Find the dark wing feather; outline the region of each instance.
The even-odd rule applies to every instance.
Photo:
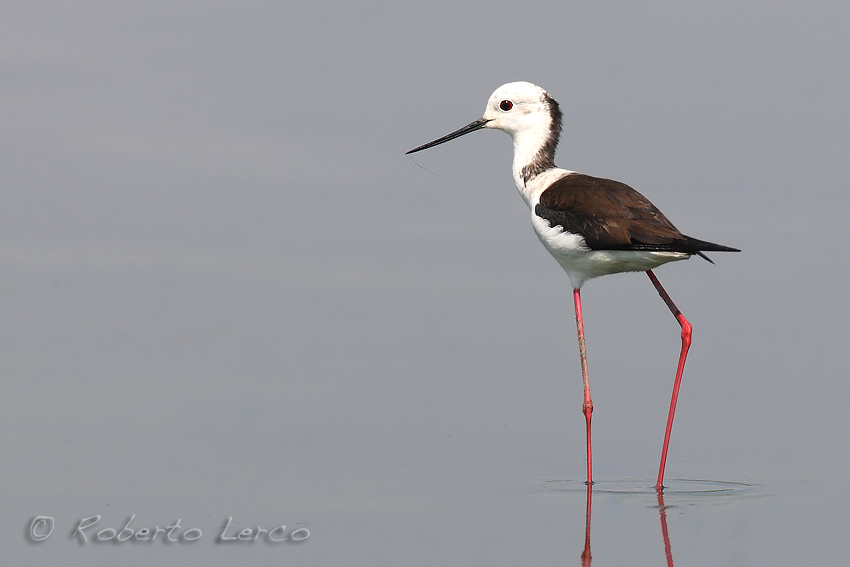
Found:
[[[682,234],[648,199],[627,185],[616,181],[573,173],[560,179],[542,193],[539,204],[535,208],[535,213],[548,221],[551,227],[559,226],[569,232],[583,236],[588,247],[595,250],[625,250],[670,251],[697,254],[701,251],[739,251],[733,248],[695,239]]]

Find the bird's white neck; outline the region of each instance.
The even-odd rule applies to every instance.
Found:
[[[516,185],[526,202],[530,204],[531,200],[531,181],[540,174],[555,168],[554,161],[555,148],[557,144],[557,137],[547,128],[535,128],[516,132],[512,134],[514,151],[513,168],[513,174]]]

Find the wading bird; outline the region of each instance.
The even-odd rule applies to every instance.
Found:
[[[590,278],[622,272],[645,271],[658,292],[681,326],[682,343],[665,433],[656,489],[661,490],[678,392],[691,338],[691,326],[670,298],[652,271],[660,265],[697,255],[711,262],[703,252],[736,252],[740,250],[689,237],[683,234],[645,197],[625,184],[558,168],[554,165],[554,157],[562,127],[562,115],[558,103],[544,89],[527,82],[512,82],[499,87],[489,98],[483,117],[445,136],[411,150],[407,154],[427,149],[480,129],[499,129],[511,135],[514,149],[513,174],[517,188],[530,209],[533,228],[542,243],[566,272],[572,284],[584,391],[583,413],[586,420],[587,442],[587,483],[592,486],[591,419],[593,408],[589,387],[580,295],[581,286]]]

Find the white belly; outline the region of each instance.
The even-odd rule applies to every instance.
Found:
[[[679,252],[667,252],[616,250],[589,250],[582,236],[563,231],[560,227],[551,228],[548,222],[532,213],[532,224],[537,235],[543,244],[567,273],[574,288],[580,288],[586,280],[603,275],[625,272],[650,270],[665,263],[689,258],[690,254]]]

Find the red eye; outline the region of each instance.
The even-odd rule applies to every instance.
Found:
[[[508,111],[512,109],[513,105],[512,101],[507,100],[503,100],[499,105],[500,109],[504,111]]]

